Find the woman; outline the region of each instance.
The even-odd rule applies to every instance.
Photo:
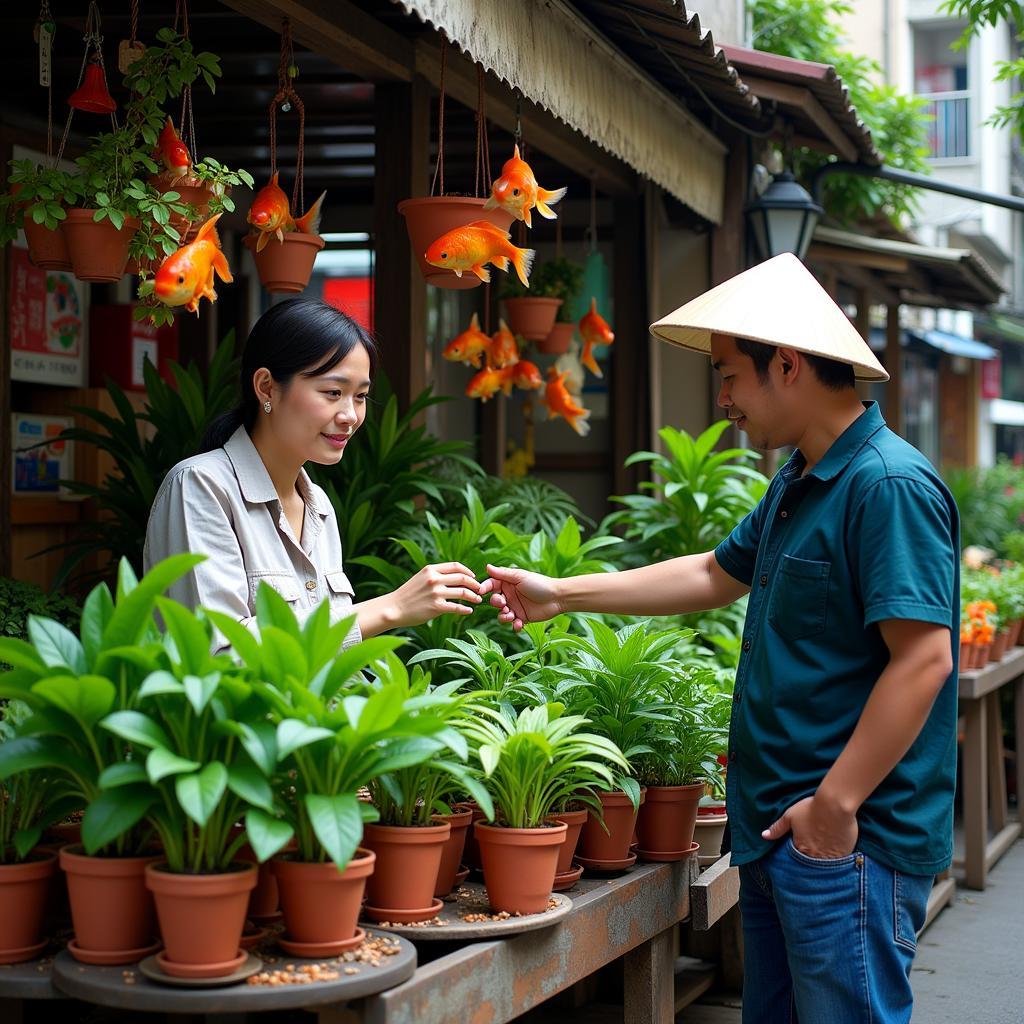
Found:
[[[262,582],[270,585],[289,602],[301,622],[325,599],[329,602],[332,623],[355,613],[356,623],[344,646],[392,628],[417,625],[443,613],[468,614],[480,599],[480,585],[469,569],[458,563],[427,566],[394,592],[358,604],[343,569],[342,548],[335,512],[322,489],[313,484],[303,467],[308,460],[325,466],[336,465],[365,417],[367,395],[379,358],[372,336],[342,312],[322,302],[291,300],[273,306],[253,327],[241,361],[241,405],[213,422],[204,439],[202,453],[175,466],[163,481],[150,514],[144,553],[145,570],[172,554],[189,550],[209,557],[169,590],[170,597],[192,608],[203,606],[230,614],[255,632],[256,595]]]

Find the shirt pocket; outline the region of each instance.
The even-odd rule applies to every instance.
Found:
[[[298,601],[302,593],[299,583],[291,572],[258,572],[249,574],[250,602],[250,608],[255,609],[257,596],[260,584],[265,582],[270,586],[283,598],[290,603]]]
[[[807,560],[783,554],[779,567],[772,595],[768,618],[772,627],[783,636],[795,641],[812,637],[823,632],[826,627],[831,562]]]
[[[347,576],[342,570],[325,572],[325,575],[330,593],[331,602],[347,600],[350,604],[354,596],[354,589]]]

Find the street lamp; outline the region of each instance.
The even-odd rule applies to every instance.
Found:
[[[771,183],[758,198],[746,206],[744,211],[754,238],[760,260],[766,260],[785,252],[792,252],[803,260],[818,220],[824,210],[796,180],[792,173],[784,171],[774,177]]]

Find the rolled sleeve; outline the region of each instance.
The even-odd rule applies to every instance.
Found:
[[[909,478],[895,477],[881,480],[870,488],[854,514],[850,536],[856,547],[852,558],[863,605],[865,626],[889,619],[915,620],[951,627],[959,611],[959,595],[956,591],[958,518],[955,509],[945,497],[927,483]]]

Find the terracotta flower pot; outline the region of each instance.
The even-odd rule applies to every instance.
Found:
[[[96,223],[93,218],[94,211],[90,209],[74,208],[67,211],[67,216],[62,225],[74,274],[79,280],[97,283],[115,283],[124,275],[128,257],[129,244],[139,225],[137,220],[130,217],[126,219],[121,229],[115,228],[108,218]]]
[[[433,896],[442,898],[450,894],[455,885],[456,876],[462,862],[467,836],[473,817],[474,809],[467,805],[456,805],[454,813],[446,815],[435,815],[433,820],[449,822],[450,834],[443,847],[441,861]]]
[[[233,865],[234,870],[216,874],[179,874],[169,871],[165,864],[148,864],[145,869],[146,887],[153,893],[160,929],[166,949],[160,966],[168,973],[198,976],[210,969],[213,975],[231,973],[236,967],[249,896],[257,881],[257,870],[255,864]],[[222,971],[216,969],[218,965],[226,965]]]
[[[467,197],[444,196],[407,199],[398,204],[398,210],[405,218],[412,248],[422,275],[428,284],[449,289],[467,289],[479,286],[482,282],[475,274],[464,272],[460,279],[453,271],[433,266],[425,261],[425,253],[431,244],[448,231],[482,220],[487,221],[508,232],[513,219],[511,215],[500,209],[483,210],[485,200]]]
[[[179,193],[180,201],[196,208],[195,218],[190,221],[179,215],[171,214],[170,224],[182,234],[181,243],[183,245],[194,240],[201,226],[209,216],[209,205],[214,196],[213,190],[208,183],[199,178],[192,176],[178,177],[169,171],[150,177],[149,182],[162,193],[173,191]],[[230,188],[226,188],[225,194],[230,193]]]
[[[317,253],[324,247],[325,241],[318,235],[290,231],[280,242],[276,237],[271,238],[260,253],[256,251],[258,236],[251,234],[244,237],[243,242],[253,255],[261,282],[270,293],[295,293],[303,291],[309,283]]]
[[[37,224],[29,217],[25,217],[23,224],[23,228],[28,246],[29,258],[34,265],[44,270],[61,271],[70,271],[72,267],[65,236],[60,227],[52,230],[41,224]]]
[[[357,932],[357,924],[367,879],[373,873],[376,857],[372,851],[359,847],[354,857],[342,872],[332,863],[306,863],[291,859],[287,856],[275,858],[272,862],[279,889],[287,936],[296,944],[318,944],[316,956],[337,955],[350,945]]]
[[[612,863],[626,861],[630,855],[630,847],[638,814],[626,793],[621,791],[599,793],[603,811],[604,823],[608,830],[607,834],[597,817],[590,813],[581,833],[579,848],[580,854],[588,860]],[[642,788],[640,802],[642,806],[646,793]]]
[[[560,846],[556,874],[565,874],[572,869],[573,860],[582,830],[587,820],[589,813],[585,808],[581,810],[560,812],[555,815],[556,819],[567,825],[567,831],[564,843]]]
[[[472,870],[480,870],[482,866],[478,842],[473,827],[469,827],[466,833],[465,844],[462,860],[463,863]],[[470,807],[472,811],[471,826],[485,817],[484,813],[478,806],[475,801],[469,801],[466,806]]]
[[[575,328],[575,324],[571,322],[567,323],[556,321],[548,335],[544,340],[536,342],[537,349],[540,353],[555,355],[565,354],[569,351]]]
[[[154,947],[156,925],[153,899],[145,884],[145,866],[161,861],[161,855],[130,857],[98,857],[85,855],[80,845],[62,847],[59,856],[60,864],[66,876],[75,938],[68,948],[72,956],[86,963],[119,964],[137,961]]]
[[[1009,645],[1010,633],[1008,628],[1003,628],[998,631],[992,644],[990,660],[994,662],[1001,661],[1005,655]]]
[[[503,300],[505,305],[509,327],[514,334],[520,334],[527,339],[539,343],[545,342],[555,325],[555,318],[562,303],[561,299],[537,297],[521,297]]]
[[[0,964],[17,963],[34,958],[45,947],[45,941],[40,940],[51,881],[57,866],[57,856],[51,851],[39,851],[22,863],[0,865]]]
[[[554,882],[560,849],[564,844],[568,827],[563,820],[547,827],[523,829],[500,827],[479,822],[474,825],[482,857],[484,878],[490,904],[494,910],[525,914],[541,913],[546,910]]]
[[[671,856],[679,860],[688,855],[692,842],[699,801],[704,794],[704,783],[683,786],[647,786],[646,798],[638,814],[636,830],[641,858],[646,853],[658,855],[659,860]]]
[[[247,841],[236,853],[236,859],[241,862],[257,864],[257,884],[250,894],[246,917],[252,919],[266,919],[274,916],[279,911],[279,886],[271,862],[258,863],[255,852]],[[245,831],[241,825],[236,825],[233,831],[234,836]],[[296,848],[293,840],[286,846],[285,851]]]
[[[53,846],[60,846],[81,843],[81,820],[74,820],[57,823],[48,827],[44,830],[43,837],[44,842]]]
[[[972,666],[975,669],[980,669],[985,667],[989,662],[991,654],[992,644],[988,643],[985,644],[974,644],[974,656]]]
[[[1019,645],[1021,636],[1022,628],[1024,625],[1024,619],[1015,619],[1010,625],[1010,641],[1009,646],[1012,647]]]
[[[698,814],[695,826],[694,836],[700,847],[700,862],[716,860],[721,856],[721,847],[728,818],[725,813],[704,815]]]
[[[401,912],[405,921],[432,918],[440,908],[440,902],[434,896],[444,846],[450,835],[451,827],[447,821],[441,824],[423,827],[388,826],[369,824],[364,827],[364,845],[377,855],[375,868],[367,886],[367,914],[379,920],[399,920],[393,912]]]

